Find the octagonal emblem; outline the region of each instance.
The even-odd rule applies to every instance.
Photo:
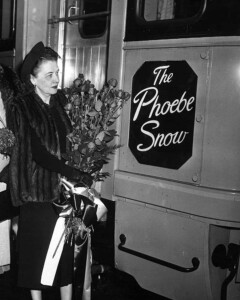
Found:
[[[137,71],[133,77],[132,84],[132,96],[130,120],[129,133],[129,148],[139,163],[149,165],[172,169],[178,169],[186,163],[192,155],[194,130],[195,111],[196,103],[197,76],[186,61],[146,61]]]

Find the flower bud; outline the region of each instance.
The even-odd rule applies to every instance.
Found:
[[[66,111],[71,111],[72,109],[72,104],[71,103],[67,103],[64,108],[65,108]]]
[[[130,94],[128,92],[124,92],[123,98],[125,102],[126,101],[130,98]]]
[[[89,93],[90,95],[94,95],[95,93],[95,89],[93,84],[90,84],[89,87]]]
[[[77,79],[74,80],[73,83],[75,87],[79,87],[81,84],[81,80],[77,78]]]
[[[81,99],[79,98],[75,98],[74,101],[74,105],[76,106],[80,106],[81,102]]]
[[[78,88],[79,87],[84,83],[84,75],[83,74],[79,74],[77,78],[73,81],[74,87]]]
[[[92,150],[95,148],[95,144],[93,142],[89,142],[91,143],[88,143],[88,148]]]
[[[109,89],[110,88],[106,85],[104,85],[102,89],[103,94],[104,93],[107,93]]]
[[[116,91],[116,97],[121,98],[123,98],[124,94],[124,91],[123,90],[120,90]]]
[[[118,83],[116,79],[113,78],[109,80],[108,83],[110,87],[111,88],[115,88],[116,87]]]

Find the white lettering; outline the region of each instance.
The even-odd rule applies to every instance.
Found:
[[[169,65],[165,66],[161,66],[154,69],[153,74],[156,74],[155,79],[153,85],[157,85],[155,84],[161,85],[161,83],[170,83],[171,81],[172,76],[173,78],[173,73],[168,74],[167,71],[167,70],[169,67]],[[159,83],[158,81],[159,75],[160,76]]]
[[[145,152],[150,150],[155,147],[167,147],[171,145],[172,144],[182,144],[186,137],[189,132],[183,131],[177,131],[174,133],[170,133],[170,132],[166,134],[162,133],[158,133],[154,135],[152,132],[152,130],[160,127],[160,122],[156,120],[149,120],[141,126],[141,132],[145,135],[149,137],[150,139],[149,143],[146,145],[142,144],[138,144],[137,149],[138,151]]]
[[[158,97],[158,89],[154,87],[149,87],[147,88],[142,90],[134,97],[133,102],[134,103],[139,103],[135,112],[133,119],[133,121],[137,120],[138,117],[140,112],[141,108],[150,104]],[[146,102],[145,103],[145,99],[149,91],[153,91],[155,92],[153,97],[148,100],[146,98]],[[142,98],[137,98],[140,96],[141,97],[142,94]]]
[[[144,99],[139,102],[144,105],[141,106],[146,106],[150,104],[152,104],[151,110],[148,117],[149,119],[153,117],[154,116],[156,117],[160,115],[165,115],[168,113],[172,114],[175,113],[179,113],[179,114],[185,110],[190,111],[191,111],[193,107],[191,106],[194,102],[195,101],[195,97],[191,97],[188,99],[185,98],[186,92],[185,90],[180,99],[176,99],[171,103],[170,101],[166,101],[162,104],[158,102],[159,99],[159,95],[155,93],[154,97],[149,101],[144,103]],[[139,114],[141,107],[139,103],[136,113],[135,111],[135,116]],[[146,94],[144,94],[145,98]]]
[[[141,132],[145,134],[145,135],[150,137],[152,141],[152,143],[146,148],[142,148],[143,144],[139,144],[137,147],[137,150],[140,151],[145,152],[151,149],[154,145],[154,139],[155,141],[154,135],[150,132],[144,129],[144,127],[148,125],[149,124],[153,124],[152,128],[150,129],[154,129],[159,127],[160,123],[156,120],[150,120],[152,121],[147,121],[146,123],[141,126]],[[154,125],[155,123],[155,127]]]

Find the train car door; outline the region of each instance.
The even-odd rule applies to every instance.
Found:
[[[85,78],[91,80],[98,90],[102,86],[105,80],[107,61],[107,48],[109,27],[110,1],[106,0],[102,1],[98,0],[60,0],[62,1],[52,3],[51,16],[49,23],[53,27],[49,29],[50,40],[58,50],[58,52],[62,58],[62,87],[68,87],[77,76],[80,73],[84,74]]]

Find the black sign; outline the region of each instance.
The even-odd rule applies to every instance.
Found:
[[[150,61],[143,64],[134,75],[132,83],[132,92],[131,113],[129,139],[129,147],[139,163],[173,169],[179,169],[192,155],[194,126],[196,99],[197,77],[186,61]]]

